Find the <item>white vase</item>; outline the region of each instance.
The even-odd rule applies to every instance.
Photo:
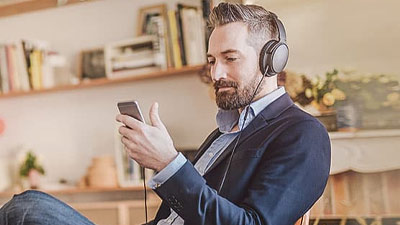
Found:
[[[35,189],[39,188],[40,184],[40,175],[39,171],[36,170],[36,169],[32,169],[29,171],[28,178],[30,186],[31,189]]]
[[[0,191],[4,191],[5,190],[11,186],[11,180],[9,166],[9,159],[6,157],[0,157]]]

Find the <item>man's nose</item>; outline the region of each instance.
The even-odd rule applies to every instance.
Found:
[[[217,81],[221,79],[226,79],[227,77],[227,72],[225,66],[220,63],[216,62],[215,63],[211,69],[211,77],[213,81]]]

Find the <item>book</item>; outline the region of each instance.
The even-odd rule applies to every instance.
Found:
[[[170,36],[169,41],[170,39],[172,52],[174,67],[178,69],[181,68],[182,68],[183,64],[182,63],[181,52],[179,42],[178,32],[178,28],[176,16],[176,12],[174,10],[170,10],[169,12],[168,10],[168,16]]]
[[[132,39],[111,43],[105,46],[105,65],[107,77],[110,79],[140,75],[162,70],[167,68],[165,53],[160,49],[164,48],[160,44],[160,39],[155,35],[144,35]]]
[[[205,64],[206,62],[205,44],[204,25],[203,19],[200,11],[195,8],[191,7],[183,7],[181,10],[182,23],[182,27],[184,43],[184,48],[186,60],[187,65],[196,65]]]
[[[20,83],[20,90],[25,91],[29,91],[30,89],[30,84],[29,79],[28,70],[23,43],[22,41],[17,41],[15,45],[16,46],[15,51],[16,49],[15,55],[17,66],[16,64],[16,69]]]
[[[187,64],[185,52],[185,48],[183,34],[182,22],[182,18],[181,14],[184,6],[181,4],[177,4],[178,10],[176,14],[177,30],[179,44],[180,48],[180,52],[182,63],[182,65],[186,66]]]
[[[151,34],[156,35],[157,39],[155,43],[155,48],[153,48],[157,51],[155,55],[156,64],[160,65],[162,69],[166,69],[168,66],[168,59],[169,59],[166,42],[165,31],[165,26],[164,22],[163,17],[159,16],[154,16],[150,18],[149,26],[151,26],[153,31],[148,34]]]
[[[31,78],[30,82],[31,81],[32,88],[35,90],[40,90],[42,87],[42,51],[37,49],[35,49],[30,55],[30,63],[31,67],[30,68]]]
[[[14,54],[14,49],[12,45],[7,44],[5,47],[6,49],[6,58],[8,74],[8,79],[9,83],[10,91],[16,91],[19,89],[19,85],[17,75],[15,69],[15,64],[14,59],[15,61]]]
[[[5,45],[0,45],[0,73],[1,85],[2,93],[4,93],[5,94],[10,92],[9,81],[8,69],[7,64],[6,48]]]

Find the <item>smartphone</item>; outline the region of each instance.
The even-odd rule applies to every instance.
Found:
[[[119,102],[118,101],[117,106],[121,114],[130,116],[142,122],[145,122],[138,103],[137,101],[128,101],[126,102]]]

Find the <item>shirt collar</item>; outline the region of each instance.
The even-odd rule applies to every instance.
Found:
[[[216,116],[216,119],[219,130],[222,133],[234,133],[236,132],[231,132],[232,128],[239,122],[239,130],[242,128],[244,120],[245,113],[248,107],[247,105],[240,115],[238,110],[228,110],[218,109],[218,112]],[[248,115],[245,122],[244,128],[264,109],[273,102],[285,93],[285,88],[282,86],[277,89],[261,98],[256,101],[251,103],[249,110]]]

